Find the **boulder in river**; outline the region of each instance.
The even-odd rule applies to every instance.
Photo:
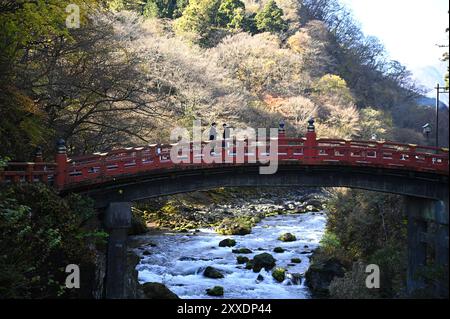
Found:
[[[216,286],[210,289],[206,289],[206,293],[210,296],[216,296],[214,297],[223,296],[224,294],[224,288],[221,286]]]
[[[275,267],[276,263],[276,262],[275,258],[271,255],[267,253],[263,253],[263,254],[256,255],[252,261],[253,265],[253,271],[256,272],[260,272],[263,268],[267,271],[269,271]]]
[[[232,253],[237,254],[250,254],[253,252],[250,249],[246,248],[241,248],[239,249],[234,249],[233,248]]]
[[[145,250],[142,254],[143,256],[147,256],[151,255],[151,252],[147,250]]]
[[[260,274],[259,274],[256,279],[256,283],[262,283],[260,282],[264,281],[265,277]]]
[[[226,239],[222,240],[219,244],[219,247],[232,247],[236,246],[236,241],[232,239]]]
[[[247,264],[245,263],[249,262],[249,258],[242,256],[237,256],[237,263],[240,264]]]
[[[278,239],[284,242],[293,242],[297,240],[296,236],[290,233],[286,233],[282,235],[278,238]]]
[[[292,257],[291,262],[295,264],[299,264],[303,261],[299,258],[293,258]]]
[[[241,218],[230,219],[228,218],[224,219],[220,225],[216,227],[216,232],[223,235],[247,235],[251,233],[253,225],[257,223],[257,221],[250,218],[239,217]]]
[[[142,289],[145,297],[148,299],[179,299],[179,298],[176,294],[171,291],[164,285],[160,283],[152,283],[148,282],[150,283],[145,283],[142,285]]]
[[[204,272],[204,276],[208,278],[217,279],[224,278],[224,276],[220,271],[213,267],[210,267],[210,266],[206,268]]]
[[[289,273],[291,274],[286,274],[286,278],[290,279],[292,284],[296,285],[300,285],[302,281],[302,275],[298,273]]]
[[[273,251],[276,253],[284,253],[285,251],[286,250],[281,247],[276,247]]]
[[[286,269],[282,268],[277,268],[273,270],[272,275],[275,280],[281,283],[282,282],[285,280],[286,276]]]
[[[313,262],[309,268],[305,275],[306,283],[310,288],[314,294],[319,295],[328,295],[329,289],[330,284],[335,277],[344,277],[345,271],[343,266],[337,259],[331,258],[323,261]]]

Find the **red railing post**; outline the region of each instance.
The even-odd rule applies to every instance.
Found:
[[[60,139],[57,144],[57,153],[55,159],[56,163],[55,176],[55,184],[58,189],[62,189],[64,186],[66,182],[67,164],[67,156],[65,142],[63,139]]]
[[[136,166],[136,170],[139,171],[142,169],[143,163],[143,158],[142,149],[135,149],[135,154]]]
[[[314,162],[316,157],[318,156],[318,152],[317,147],[318,145],[317,140],[317,136],[315,131],[314,120],[312,117],[308,122],[309,124],[307,129],[305,145],[304,153],[306,162],[310,164]]]

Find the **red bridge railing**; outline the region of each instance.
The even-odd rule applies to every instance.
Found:
[[[99,183],[119,177],[151,171],[181,167],[194,167],[205,168],[220,165],[244,165],[267,159],[267,155],[270,151],[269,140],[265,142],[267,147],[266,151],[259,149],[256,154],[254,147],[256,142],[226,140],[228,148],[221,148],[222,141],[215,141],[217,153],[212,157],[219,163],[211,163],[206,161],[204,151],[211,146],[211,142],[204,142],[199,145],[193,144],[186,145],[189,155],[182,156],[180,151],[176,160],[185,162],[176,164],[171,158],[171,150],[174,145],[153,145],[137,148],[127,148],[85,156],[68,157],[64,145],[60,143],[54,164],[42,162],[40,156],[32,163],[18,163],[10,162],[7,167],[0,171],[0,183],[39,182],[49,183],[60,189],[69,188],[81,183]],[[449,175],[449,163],[448,150],[424,146],[401,144],[390,142],[364,141],[353,141],[337,139],[317,139],[312,125],[304,138],[286,138],[283,132],[279,134],[277,150],[272,150],[280,164],[288,162],[300,165],[335,165],[357,167],[377,167],[391,169],[401,169],[416,172],[430,172],[443,175]],[[243,162],[236,161],[240,155]]]

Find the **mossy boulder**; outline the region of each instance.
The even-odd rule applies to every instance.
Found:
[[[299,264],[303,261],[299,258],[293,258],[292,257],[291,262],[295,264]]]
[[[272,255],[267,253],[263,253],[263,254],[256,255],[252,261],[253,265],[253,271],[255,272],[259,272],[259,271],[264,268],[267,272],[268,271],[272,270],[275,266],[276,264],[276,260]]]
[[[147,299],[179,299],[179,298],[176,294],[171,291],[164,285],[160,283],[143,283],[142,288],[144,295]]]
[[[213,279],[217,279],[224,278],[224,276],[220,271],[213,267],[210,267],[210,266],[205,269],[204,274],[205,277]]]
[[[276,247],[273,251],[276,253],[284,253],[285,251],[286,250],[281,247]]]
[[[290,233],[286,233],[282,235],[278,238],[278,239],[284,242],[293,242],[297,240],[296,236]]]
[[[277,268],[273,270],[272,275],[275,280],[281,283],[282,282],[285,280],[286,276],[286,269],[282,268]]]
[[[248,270],[249,270],[253,269],[254,265],[254,264],[253,260],[249,260],[246,264],[246,267],[244,267]]]
[[[206,291],[207,295],[212,296],[219,297],[224,295],[224,288],[221,286],[216,286],[210,289],[206,289]]]
[[[233,248],[232,253],[237,254],[250,254],[253,252],[250,249],[246,248],[241,248],[239,249],[234,249]]]
[[[222,221],[215,229],[217,233],[224,235],[246,235],[251,233],[253,226],[257,223],[257,219],[244,217],[241,217],[232,219],[227,218]]]
[[[240,264],[247,264],[245,263],[249,262],[249,258],[242,256],[237,256],[237,263]]]
[[[222,240],[219,244],[219,247],[232,247],[236,246],[236,241],[232,239],[226,239]]]
[[[337,277],[340,278],[344,276],[345,270],[343,266],[340,261],[334,258],[330,258],[325,260],[314,260],[305,274],[306,284],[316,296],[328,296],[330,283]]]

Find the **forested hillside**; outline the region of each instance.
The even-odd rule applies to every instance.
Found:
[[[27,1],[0,1],[0,17],[1,35],[0,156],[27,161],[36,146],[42,146],[47,156],[51,155],[57,138],[67,139],[70,152],[76,154],[159,141],[168,141],[169,131],[174,126],[190,126],[194,118],[203,120],[205,126],[212,121],[226,122],[237,128],[249,125],[253,127],[275,127],[280,118],[285,118],[291,135],[303,134],[306,119],[312,116],[317,118],[320,136],[369,138],[374,134],[383,139],[425,144],[420,126],[434,120],[434,110],[416,105],[415,98],[421,93],[404,66],[386,58],[382,44],[375,38],[364,35],[348,11],[335,0],[284,0],[272,1],[208,0],[116,0],[108,1],[86,0],[69,1],[51,0]],[[65,8],[70,3],[80,4],[81,28],[68,29],[65,24],[67,15]],[[441,122],[442,145],[448,145],[448,110],[442,110]]]

